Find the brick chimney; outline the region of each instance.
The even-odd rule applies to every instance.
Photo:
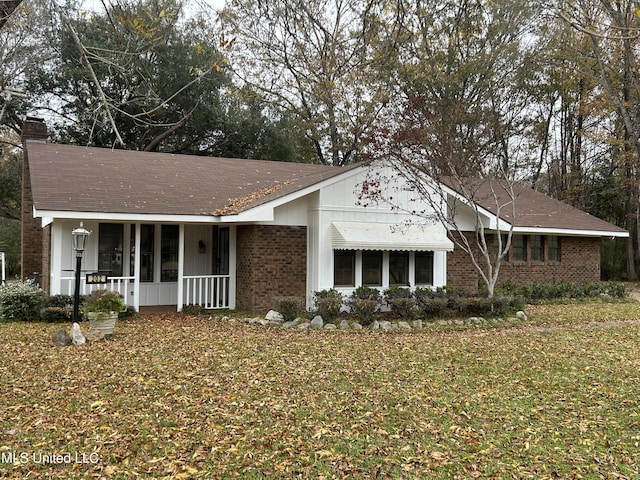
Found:
[[[43,119],[27,116],[22,126],[23,162],[22,198],[21,215],[22,219],[21,226],[21,275],[23,280],[34,278],[47,293],[49,288],[50,242],[50,227],[42,227],[40,218],[33,218],[33,201],[29,163],[28,142],[46,142],[48,135],[47,127]]]
[[[22,138],[23,144],[27,140],[46,141],[48,136],[47,126],[44,121],[44,119],[30,116],[27,116],[23,124],[22,129]]]

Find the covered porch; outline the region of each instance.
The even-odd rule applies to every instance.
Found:
[[[105,222],[84,220],[84,227],[92,232],[82,263],[80,294],[85,295],[96,289],[106,289],[119,292],[125,298],[125,302],[139,311],[141,307],[173,306],[180,312],[186,305],[198,305],[208,309],[235,309],[236,229],[233,225],[170,223]],[[59,220],[51,224],[51,246],[50,293],[72,295],[75,287],[74,256],[71,245],[71,231],[79,225],[79,220]]]

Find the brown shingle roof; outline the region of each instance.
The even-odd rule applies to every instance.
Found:
[[[169,154],[95,148],[27,141],[26,146],[29,162],[35,209],[40,210],[94,212],[133,214],[206,215],[225,215],[238,213],[289,194],[356,167],[343,168],[320,165]]]
[[[511,205],[510,195],[502,182],[496,180],[480,179],[465,179],[461,181],[451,177],[444,177],[439,179],[443,183],[459,193],[467,190],[475,203],[495,215],[497,214],[497,205],[502,205],[500,214],[500,218],[518,228],[547,229],[553,229],[615,233],[626,233],[626,231],[612,224],[546,195],[522,184],[514,184],[516,215],[514,220]]]

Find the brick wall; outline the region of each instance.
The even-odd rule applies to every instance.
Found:
[[[48,292],[49,276],[49,259],[50,229],[41,227],[41,218],[33,218],[33,203],[30,179],[28,152],[25,147],[23,162],[22,205],[21,215],[22,219],[21,226],[21,275],[24,280],[35,277],[44,289]],[[45,141],[47,137],[47,127],[41,119],[27,118],[22,127],[22,140],[24,145],[25,140]]]
[[[307,242],[306,227],[245,225],[237,227],[237,287],[236,304],[238,309],[265,312],[274,307],[272,299],[275,296],[297,296],[304,297],[306,293],[306,256]]]
[[[555,281],[563,281],[574,283],[600,281],[600,251],[601,239],[597,237],[562,237],[560,241],[561,245],[561,262],[517,262],[507,261],[502,263],[498,281],[498,285],[507,281],[522,285]],[[457,247],[447,255],[447,284],[460,288],[466,291],[476,291],[480,277],[476,272],[467,254]],[[471,240],[472,244],[477,251],[475,240]]]

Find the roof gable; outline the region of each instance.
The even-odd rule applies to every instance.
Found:
[[[130,214],[223,216],[237,214],[304,189],[356,167],[340,167],[282,162],[154,153],[32,142],[26,141],[35,210],[48,211],[91,212]]]

